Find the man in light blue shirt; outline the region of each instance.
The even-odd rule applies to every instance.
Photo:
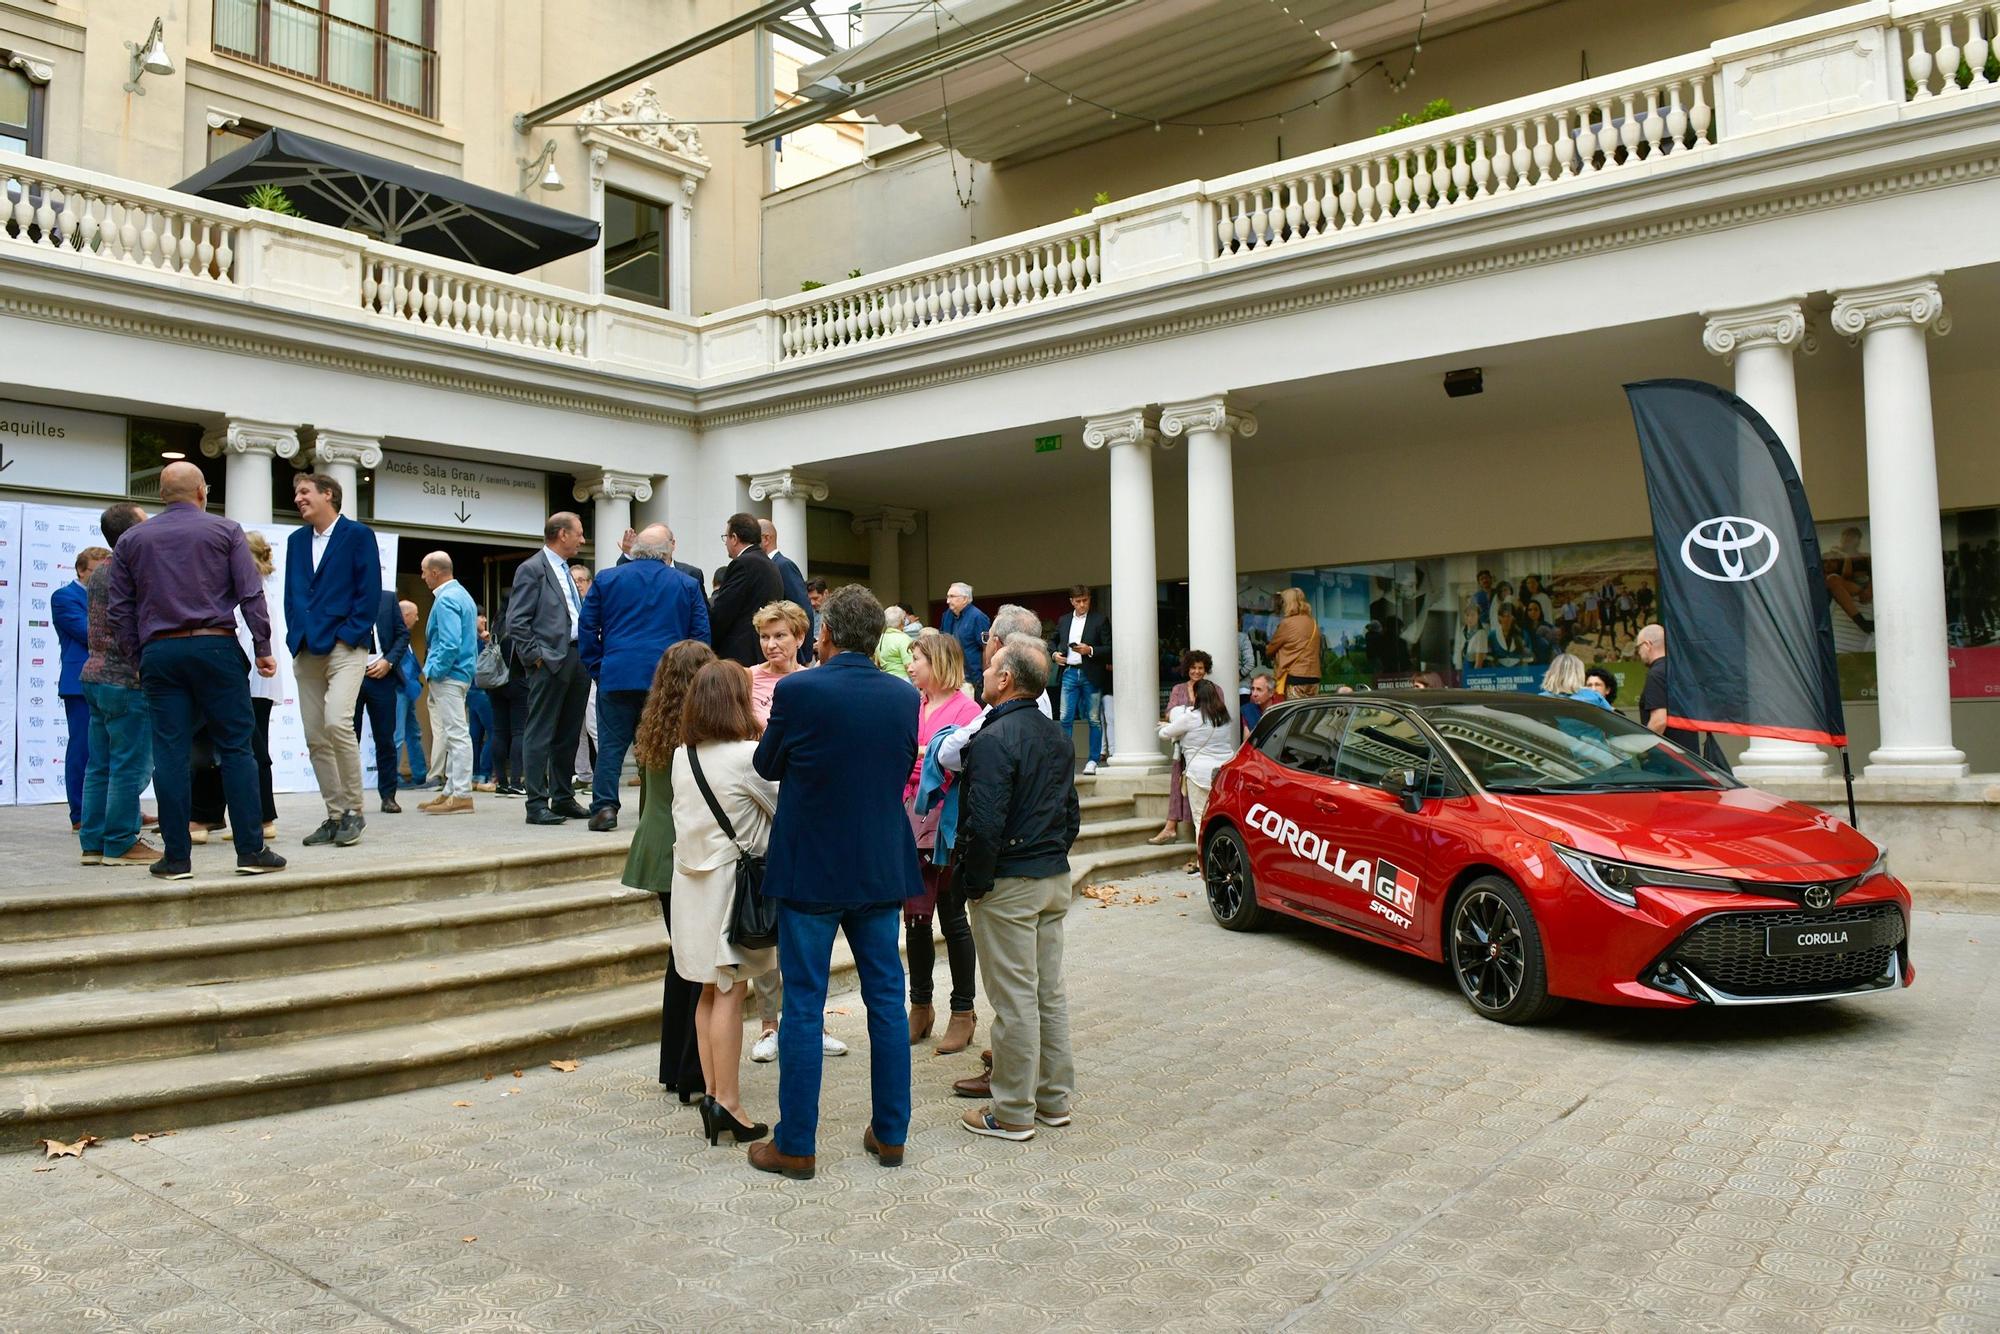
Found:
[[[421,804],[419,809],[433,815],[469,813],[475,808],[470,795],[473,765],[467,707],[478,652],[477,609],[468,592],[454,579],[451,557],[438,550],[422,558],[421,577],[433,593],[433,604],[426,626],[427,647],[422,676],[429,682],[436,755],[442,759],[443,787],[438,797]]]

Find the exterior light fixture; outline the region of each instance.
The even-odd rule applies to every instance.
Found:
[[[165,461],[178,461],[185,460],[186,454],[180,451],[162,451],[161,458]]]
[[[1474,367],[1447,371],[1443,378],[1443,387],[1448,397],[1457,398],[1483,393],[1483,368]]]
[[[525,195],[532,184],[538,184],[540,189],[550,192],[559,192],[565,187],[554,162],[557,146],[555,139],[549,139],[534,159],[521,158],[516,161],[521,170],[519,191]]]
[[[157,16],[144,43],[124,43],[130,55],[130,76],[123,86],[128,93],[143,95],[144,91],[140,81],[146,73],[167,77],[175,72],[175,67],[164,46],[164,29],[163,18]]]

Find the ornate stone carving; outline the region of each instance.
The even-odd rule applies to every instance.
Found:
[[[1729,361],[1738,350],[1762,346],[1795,348],[1809,355],[1818,350],[1814,326],[1798,298],[1775,304],[1708,314],[1702,342],[1706,350]]]
[[[1951,323],[1936,280],[1929,277],[1848,292],[1837,297],[1832,314],[1833,328],[1851,340],[1874,328],[1897,325],[1910,325],[1944,335],[1950,331]]]
[[[577,478],[572,488],[573,497],[579,502],[589,502],[600,498],[645,502],[652,498],[653,490],[651,476],[620,473],[607,470],[593,475]]]
[[[1094,450],[1136,445],[1153,446],[1163,444],[1156,418],[1146,407],[1125,412],[1087,419],[1083,434],[1083,441],[1087,448]]]
[[[697,126],[676,124],[665,112],[652,85],[643,83],[630,97],[612,104],[602,97],[587,105],[578,115],[579,134],[591,131],[623,137],[646,147],[676,154],[708,167],[710,161],[703,147]]]
[[[233,418],[220,430],[207,433],[201,443],[202,452],[209,458],[221,458],[228,454],[264,453],[290,461],[299,451],[298,430],[292,426]]]
[[[903,535],[914,535],[916,528],[915,511],[891,506],[879,506],[854,513],[851,522],[851,530],[857,534],[876,532],[885,532]]]
[[[46,85],[53,79],[53,66],[49,62],[27,53],[17,51],[10,55],[6,62],[6,67],[18,70],[32,83],[39,85]]]
[[[1254,435],[1259,427],[1256,417],[1235,403],[1226,395],[1214,395],[1205,398],[1164,404],[1161,410],[1159,423],[1162,434],[1171,439],[1196,431],[1218,431],[1237,434],[1247,438]]]
[[[829,497],[829,487],[823,479],[792,470],[755,476],[750,479],[748,489],[751,500],[760,502],[776,499],[823,502]]]
[[[343,464],[372,470],[380,465],[383,455],[379,440],[373,437],[327,430],[315,430],[312,447],[312,456],[315,466]]]

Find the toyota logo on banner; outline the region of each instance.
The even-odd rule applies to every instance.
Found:
[[[1680,561],[1695,575],[1714,582],[1738,583],[1752,581],[1770,570],[1780,556],[1780,542],[1770,527],[1756,519],[1724,515],[1703,520],[1688,531],[1680,546]]]

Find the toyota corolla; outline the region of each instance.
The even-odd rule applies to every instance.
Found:
[[[1850,826],[1821,811],[1748,787],[1620,715],[1571,700],[1484,692],[1409,690],[1285,703],[1265,715],[1249,742],[1217,774],[1200,839],[1210,912],[1225,929],[1250,930],[1272,912],[1285,913],[1444,963],[1477,1013],[1510,1024],[1543,1019],[1568,999],[1646,1007],[1740,1006],[1836,999],[1907,987],[1915,980],[1908,941],[1911,900],[1878,847]]]

